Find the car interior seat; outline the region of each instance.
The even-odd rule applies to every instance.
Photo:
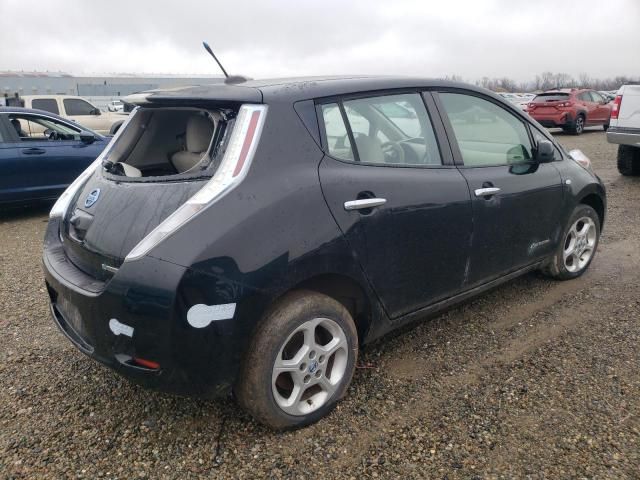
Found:
[[[171,162],[177,171],[180,173],[186,172],[198,164],[209,147],[213,134],[215,126],[211,120],[203,115],[197,114],[189,117],[187,121],[184,149],[174,153],[171,156]]]

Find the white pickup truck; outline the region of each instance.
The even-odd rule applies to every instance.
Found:
[[[618,91],[614,101],[610,119],[610,124],[607,134],[608,143],[618,144],[617,164],[619,172],[623,175],[640,175],[640,85],[624,85]]]
[[[66,95],[28,95],[21,97],[25,102],[25,108],[39,109],[62,116],[103,135],[114,134],[122,124],[126,118],[126,114],[111,112],[103,112],[82,97]]]

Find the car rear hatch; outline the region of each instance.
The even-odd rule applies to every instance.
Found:
[[[552,93],[543,93],[536,96],[529,105],[529,112],[544,114],[552,114],[556,113],[565,107],[566,107],[570,99],[569,93],[555,92]]]
[[[215,178],[227,150],[232,150],[235,124],[240,121],[245,101],[260,102],[260,92],[254,89],[234,87],[222,87],[217,98],[213,89],[189,89],[188,93],[180,95],[179,91],[159,92],[134,99],[140,106],[109,146],[93,172],[75,192],[64,214],[60,228],[60,236],[65,254],[76,267],[93,278],[104,281],[108,280],[137,245],[172,215],[185,206]]]

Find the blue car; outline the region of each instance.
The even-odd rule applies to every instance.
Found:
[[[0,107],[0,205],[24,204],[40,200],[56,199],[74,179],[93,162],[107,145],[110,139],[102,136],[80,125],[45,111],[13,107]]]

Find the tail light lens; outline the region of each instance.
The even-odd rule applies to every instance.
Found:
[[[620,109],[622,100],[622,95],[617,95],[614,100],[612,107],[610,118],[613,119],[618,119]]]
[[[214,176],[195,194],[137,244],[125,258],[125,262],[139,259],[162,241],[180,228],[186,223],[209,205],[221,198],[242,182],[249,170],[260,137],[267,113],[267,105],[251,105],[245,104],[240,109],[225,154]]]

